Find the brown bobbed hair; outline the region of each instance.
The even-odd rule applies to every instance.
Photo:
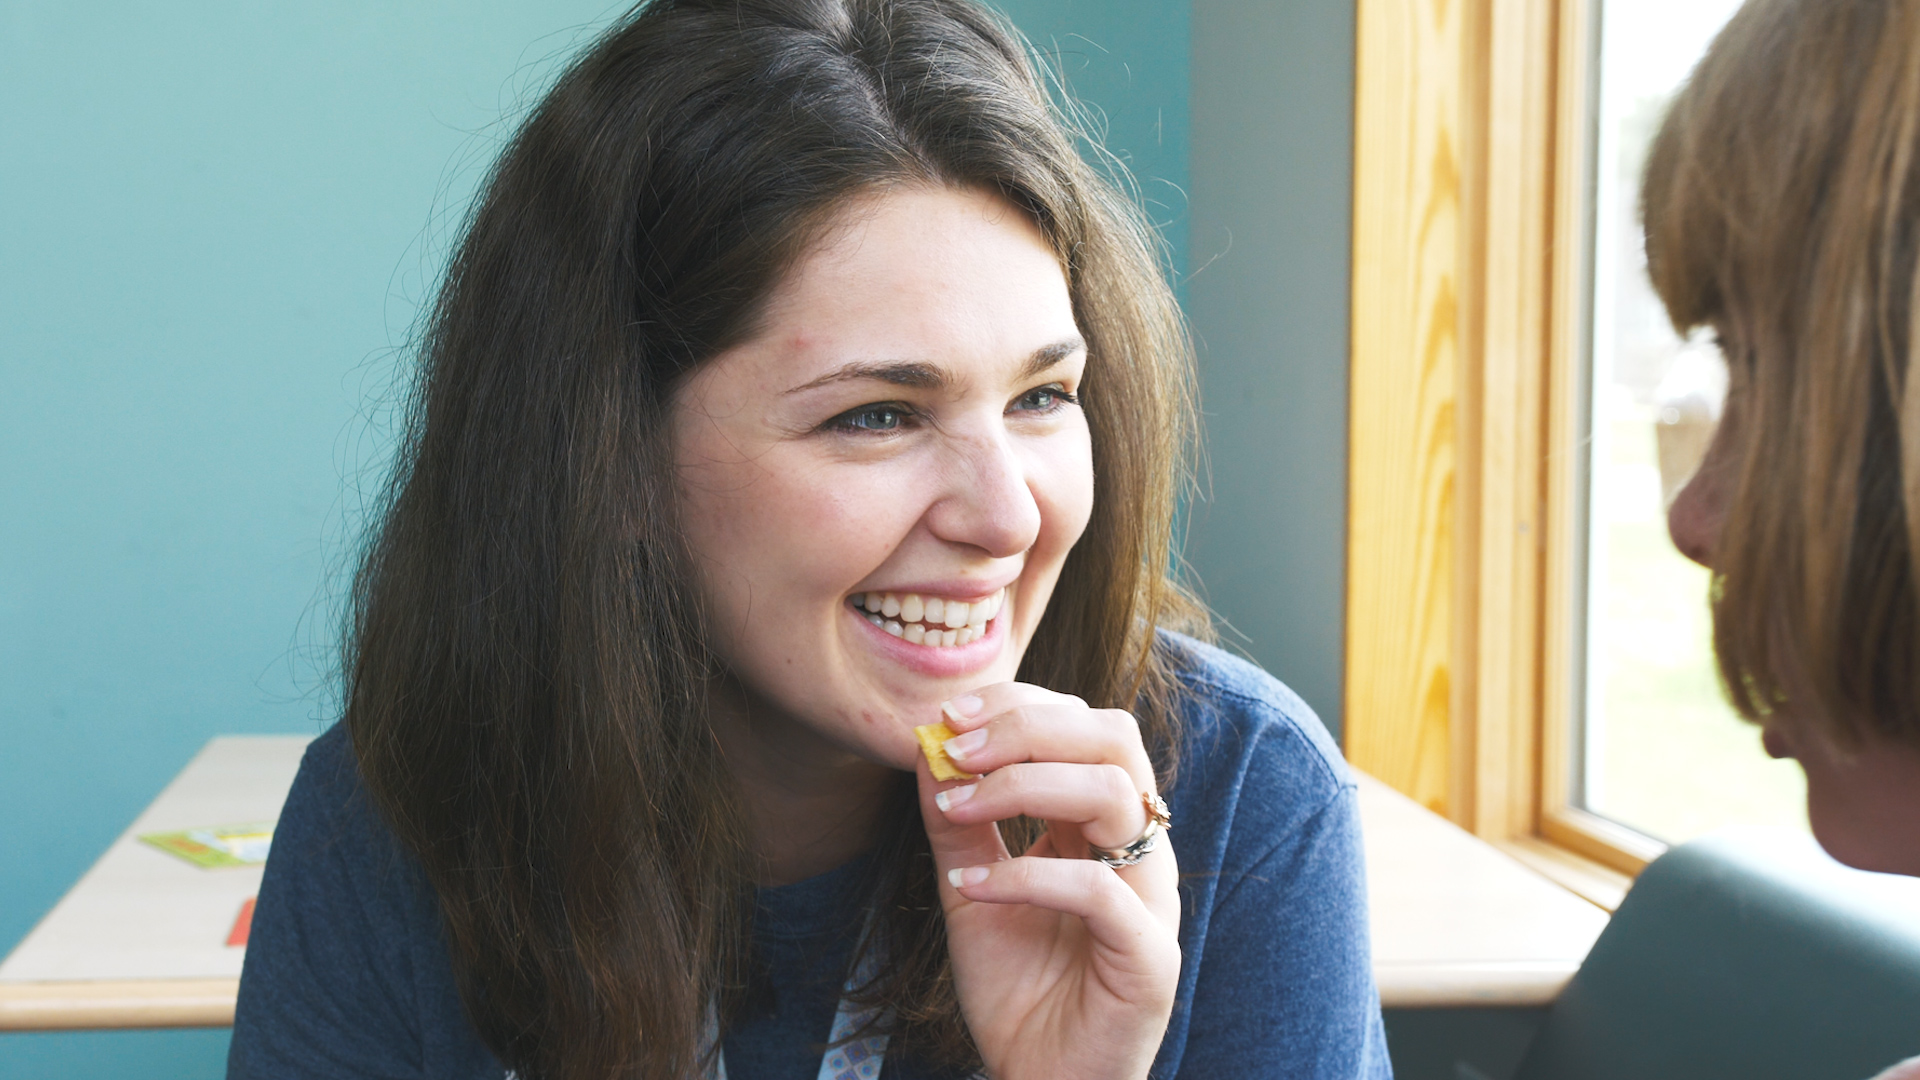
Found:
[[[1920,618],[1914,562],[1920,526],[1920,380],[1912,379],[1920,231],[1920,0],[1750,0],[1725,27],[1676,99],[1652,148],[1641,194],[1651,277],[1678,330],[1715,330],[1731,367],[1727,459],[1739,469],[1715,549],[1714,645],[1728,693],[1744,716],[1816,724],[1839,745],[1856,747],[1869,735],[1920,747]]]
[[[992,191],[1032,218],[1060,258],[1089,352],[1083,400],[1093,440],[1095,509],[1019,671],[1022,679],[1137,714],[1163,773],[1176,766],[1174,655],[1156,641],[1157,626],[1205,633],[1204,614],[1168,576],[1173,513],[1195,429],[1190,347],[1150,229],[1135,206],[1085,161],[1015,30],[971,0],[657,0],[637,7],[584,51],[532,112],[493,168],[456,251],[425,332],[398,465],[357,579],[345,644],[346,724],[365,788],[434,886],[462,998],[482,1038],[524,1078],[684,1077],[700,1069],[710,1002],[724,1022],[748,985],[753,860],[734,784],[705,720],[705,689],[726,676],[709,649],[677,518],[668,417],[676,385],[700,362],[752,334],[761,302],[839,207],[889,185],[928,184]],[[870,861],[875,908],[858,949],[882,961],[860,998],[892,1008],[893,1051],[956,1069],[978,1064],[953,992],[937,892],[910,775],[902,774],[897,812]]]

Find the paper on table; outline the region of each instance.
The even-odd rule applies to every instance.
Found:
[[[145,834],[138,837],[140,841],[204,868],[223,868],[263,865],[267,860],[275,823],[268,822],[189,829],[172,832]]]
[[[223,736],[210,741],[0,965],[0,992],[9,984],[44,982],[223,979],[238,978],[247,949],[225,945],[240,905],[260,891],[264,865],[243,865],[211,871],[139,840],[139,836],[192,830],[213,823],[271,822],[279,815],[309,740],[303,736]]]

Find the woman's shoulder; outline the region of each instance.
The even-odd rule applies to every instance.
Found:
[[[1183,898],[1183,987],[1157,1074],[1187,1076],[1252,1075],[1386,1076],[1385,1044],[1368,956],[1363,863],[1354,783],[1335,743],[1311,708],[1279,680],[1248,661],[1188,637],[1163,632],[1159,643],[1173,670],[1182,750],[1168,798]]]
[[[424,873],[376,809],[363,784],[344,725],[336,725],[310,743],[278,822],[261,887],[243,970],[228,1075],[241,1078],[358,1075],[500,1075],[463,1014],[440,928],[437,904]],[[433,1059],[423,1071],[422,1054]]]
[[[311,902],[317,893],[346,894],[364,902],[371,892],[407,908],[424,884],[417,864],[388,826],[362,782],[344,723],[334,725],[308,745],[276,827],[267,875],[283,888],[300,892],[302,902]]]
[[[337,721],[309,743],[303,756],[296,780],[296,790],[307,795],[328,794],[344,798],[357,794],[361,788],[345,723]]]
[[[1279,786],[1304,803],[1322,804],[1354,784],[1337,744],[1312,708],[1284,683],[1250,661],[1185,635],[1162,631],[1159,646],[1171,657],[1178,686],[1174,706],[1182,725],[1181,786],[1191,781],[1232,779],[1237,787],[1248,782]]]
[[[386,847],[395,841],[376,811],[360,778],[345,723],[336,723],[308,744],[275,831],[275,850],[318,844],[330,848],[341,844]]]

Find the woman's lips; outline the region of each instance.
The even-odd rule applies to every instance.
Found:
[[[1777,729],[1770,727],[1762,728],[1761,739],[1764,751],[1773,759],[1786,759],[1794,756],[1785,738]]]
[[[909,644],[925,648],[960,647],[986,635],[988,624],[1002,611],[1008,590],[1003,587],[984,597],[973,601],[909,592],[904,593],[872,591],[849,596],[849,605],[871,624]]]
[[[937,630],[928,626],[923,597],[921,618],[910,625],[919,631],[920,641],[911,640],[912,630],[897,617],[889,619],[881,612],[869,612],[864,605],[847,604],[847,614],[857,625],[857,632],[881,654],[911,669],[933,676],[961,675],[985,667],[998,657],[1006,640],[1007,607],[1005,589],[990,598],[994,606],[983,625],[970,621],[974,611],[969,609],[969,622],[961,627],[946,628],[943,620]],[[930,645],[929,640],[937,635],[941,638],[941,645]],[[972,630],[964,644],[959,640],[965,630]],[[944,644],[948,633],[954,636],[954,645]]]

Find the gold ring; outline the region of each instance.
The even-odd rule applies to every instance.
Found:
[[[1122,848],[1105,848],[1089,843],[1090,856],[1113,868],[1135,865],[1156,847],[1160,834],[1171,829],[1171,815],[1166,803],[1156,793],[1144,792],[1141,797],[1148,821],[1140,836]]]

